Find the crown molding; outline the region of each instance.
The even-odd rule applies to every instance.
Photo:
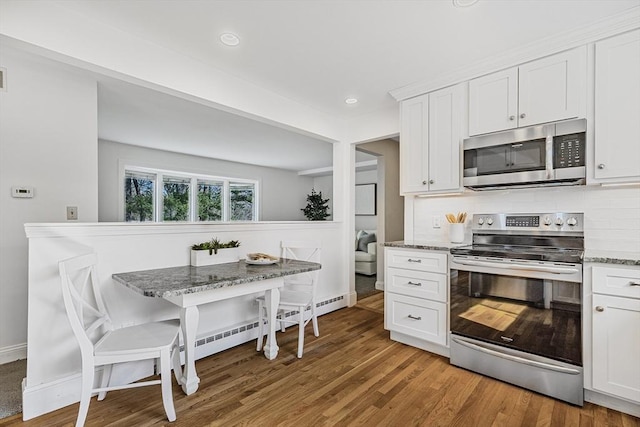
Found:
[[[640,6],[639,6],[588,25],[564,32],[558,35],[540,39],[528,44],[509,50],[504,53],[470,65],[453,72],[427,81],[418,82],[392,90],[388,93],[398,101],[400,101],[478,77],[528,62],[546,56],[577,47],[618,34],[635,29],[640,28]]]

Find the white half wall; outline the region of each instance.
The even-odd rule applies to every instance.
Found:
[[[23,224],[27,222],[66,221],[66,206],[77,206],[79,221],[98,221],[97,171],[97,83],[82,72],[73,71],[44,59],[29,55],[0,44],[0,66],[7,69],[7,92],[0,92],[0,284],[0,364],[26,357],[27,325],[27,244]],[[11,186],[29,186],[34,188],[34,198],[11,198]]]
[[[25,228],[29,241],[29,298],[27,375],[23,395],[23,416],[25,420],[76,402],[79,398],[77,379],[81,366],[79,348],[69,325],[61,295],[58,262],[63,259],[91,252],[98,253],[98,274],[106,304],[116,326],[152,320],[179,317],[179,308],[162,299],[143,297],[111,279],[112,273],[185,265],[189,264],[190,245],[217,237],[224,241],[233,239],[241,242],[240,253],[259,252],[279,254],[280,240],[318,240],[322,242],[321,265],[317,295],[322,306],[320,312],[347,306],[349,283],[344,280],[344,264],[343,225],[332,222],[276,222],[271,223],[217,224],[142,224],[120,223],[64,224],[26,224]],[[257,307],[252,295],[201,306],[198,340],[257,321]],[[254,338],[251,334],[240,334],[224,345],[197,351],[198,358]]]

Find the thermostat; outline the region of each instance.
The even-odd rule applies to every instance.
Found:
[[[11,192],[12,190],[12,197],[17,198],[33,198],[34,196],[34,188],[32,187],[12,187]]]

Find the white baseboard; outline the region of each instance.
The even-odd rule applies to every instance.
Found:
[[[81,377],[80,372],[57,380],[27,388],[25,379],[23,383],[23,421],[28,420],[78,402],[80,397]],[[212,331],[201,335],[196,341],[196,360],[253,340],[257,338],[257,321],[241,325],[234,325],[221,330]],[[320,316],[347,306],[346,295],[341,295],[336,297],[325,299],[317,303],[317,312]],[[127,377],[129,382],[135,381],[150,375],[149,370],[142,365]],[[181,359],[183,362],[185,356],[181,355]]]
[[[0,364],[9,363],[18,360],[27,359],[27,343],[22,344],[0,348]]]
[[[375,284],[375,289],[379,290],[384,291],[384,281],[376,281]]]
[[[586,389],[584,391],[584,400],[588,402],[592,403],[615,410],[637,417],[640,417],[640,404],[632,402]]]

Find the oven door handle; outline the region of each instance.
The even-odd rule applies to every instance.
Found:
[[[459,264],[463,265],[487,267],[503,269],[509,269],[526,270],[559,274],[572,274],[579,273],[579,270],[575,268],[546,266],[537,266],[521,264],[515,264],[517,263],[510,264],[484,261],[462,260],[454,258],[453,262]]]
[[[450,338],[458,344],[469,348],[478,351],[494,356],[500,357],[504,359],[548,370],[551,370],[566,374],[577,375],[582,373],[578,370],[552,364],[540,362],[512,355],[507,354],[478,345],[456,337],[452,337]]]

